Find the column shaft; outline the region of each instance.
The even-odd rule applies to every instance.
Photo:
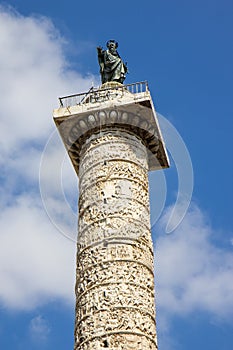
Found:
[[[157,350],[155,318],[153,261],[153,251],[150,228],[147,151],[140,137],[123,129],[111,126],[111,130],[106,127],[85,140],[80,153],[79,180],[79,210],[76,295],[75,350],[109,349],[114,350]]]

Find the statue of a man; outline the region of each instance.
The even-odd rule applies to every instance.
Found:
[[[102,82],[102,84],[107,82],[114,81],[121,83],[125,80],[127,69],[126,63],[123,62],[120,56],[117,51],[118,43],[114,40],[109,40],[107,43],[107,50],[103,50],[102,47],[97,47],[99,66],[100,64],[100,71]]]

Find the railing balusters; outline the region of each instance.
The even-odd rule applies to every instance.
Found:
[[[89,91],[88,92],[71,95],[62,97],[59,97],[60,106],[63,107],[68,107],[76,105],[86,104],[90,103],[94,103],[105,100],[105,99],[109,99],[111,98],[110,91],[113,90],[117,90],[116,96],[119,96],[119,92],[121,91],[121,96],[123,96],[125,91],[127,91],[133,94],[138,93],[146,92],[149,91],[148,84],[147,80],[142,82],[137,82],[132,84],[128,84],[121,87],[121,89],[114,87],[103,89],[102,89],[91,87]]]

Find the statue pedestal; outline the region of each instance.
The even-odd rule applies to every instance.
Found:
[[[148,156],[149,170],[156,170],[169,167],[169,161],[151,96],[147,88],[143,91],[142,86],[145,82],[127,85],[114,82],[104,83],[99,89],[92,89],[87,93],[78,95],[78,103],[73,102],[75,95],[69,96],[66,98],[61,98],[63,106],[53,111],[54,120],[77,174],[79,173],[80,152],[82,145],[88,137],[94,133],[99,132],[105,127],[108,128],[118,125],[122,128],[137,135],[142,138],[148,152]]]

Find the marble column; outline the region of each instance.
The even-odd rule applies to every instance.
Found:
[[[150,227],[150,216],[148,178],[148,171],[169,168],[169,161],[151,96],[146,81],[127,86],[116,83],[107,83],[96,89],[92,88],[89,92],[60,98],[60,108],[54,110],[54,120],[79,179],[79,199],[78,208],[79,214],[77,252],[76,293],[75,350],[157,350],[157,342],[155,316],[153,250]]]
[[[157,349],[156,340],[153,263],[153,252],[150,228],[147,151],[142,139],[120,127],[119,128],[103,129],[87,138],[81,149],[79,171],[79,227],[77,257],[76,306],[76,323],[75,328],[76,350],[105,349],[123,350]]]

